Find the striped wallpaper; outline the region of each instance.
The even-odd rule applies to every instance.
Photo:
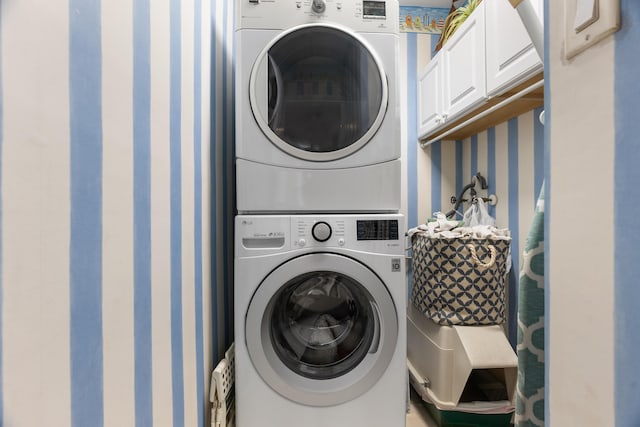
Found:
[[[101,1],[97,0],[33,0],[18,2],[0,1],[0,425],[13,427],[42,425],[69,426],[205,426],[208,422],[209,373],[232,339],[230,316],[230,228],[233,205],[230,174],[233,159],[231,79],[232,5],[222,0]]]
[[[233,204],[233,2],[189,0],[111,0],[29,0],[17,2],[0,1],[0,426],[50,426],[205,426],[208,421],[206,401],[210,370],[232,340],[231,308]],[[402,96],[405,166],[403,208],[412,227],[436,211],[450,209],[449,199],[479,170],[500,201],[492,211],[500,225],[513,229],[515,273],[546,163],[551,215],[557,225],[573,214],[561,208],[592,197],[592,186],[576,186],[561,165],[573,164],[592,171],[592,143],[570,137],[578,131],[564,130],[560,115],[583,118],[594,106],[567,101],[579,92],[569,84],[577,73],[600,89],[603,76],[595,72],[609,46],[595,48],[568,64],[555,59],[547,67],[548,80],[557,85],[547,104],[549,122],[556,123],[547,140],[563,134],[562,142],[544,140],[537,109],[462,141],[436,143],[423,150],[418,147],[415,134],[416,76],[430,59],[435,38],[427,35],[401,34],[401,65],[408,77]],[[615,278],[607,264],[590,277],[587,268],[576,285],[561,280],[574,274],[563,248],[592,248],[593,239],[556,226],[549,232],[549,304],[548,377],[551,390],[547,419],[553,422],[615,412],[618,424],[631,427],[638,417],[633,397],[638,385],[637,353],[636,264],[616,257]],[[616,254],[632,253],[638,228],[626,212],[634,212],[638,198],[630,198],[639,151],[633,141],[636,125],[635,61],[628,51],[638,40],[638,16],[630,0],[622,0],[624,29],[615,36],[615,137],[615,165],[598,164],[598,175],[615,175],[616,185],[603,193],[615,196],[616,218],[615,237],[601,242],[615,247]],[[547,11],[547,43],[560,59],[560,19]],[[583,311],[595,304],[604,311],[577,330],[572,315],[578,305]],[[561,388],[585,380],[598,385],[598,394]],[[607,381],[615,369],[615,401],[612,405]],[[600,120],[584,121],[583,127],[601,132]],[[581,368],[594,358],[604,366],[589,365],[590,376]],[[615,290],[615,307],[604,304]],[[607,347],[614,329],[616,349]],[[580,286],[580,293],[570,293],[570,286]],[[615,353],[615,363],[602,356]]]
[[[640,407],[637,402],[640,391],[640,368],[637,362],[640,349],[640,314],[638,307],[640,292],[638,281],[640,270],[637,259],[640,227],[635,219],[640,207],[638,196],[640,149],[638,138],[640,127],[637,111],[640,106],[640,87],[637,80],[640,70],[640,62],[636,55],[638,43],[640,39],[640,10],[636,1],[621,0],[624,28],[616,34],[615,59],[615,160],[614,170],[615,254],[615,355],[615,376],[616,380],[615,401],[616,426],[625,427],[637,426],[640,421]]]
[[[569,61],[564,59],[564,3],[547,0],[545,4],[545,91],[546,129],[536,121],[539,110],[527,113],[463,141],[436,143],[424,150],[418,148],[410,125],[405,125],[408,200],[404,203],[411,226],[421,222],[435,210],[451,207],[447,199],[476,171],[486,172],[491,192],[497,194],[500,201],[494,210],[499,225],[511,227],[521,250],[528,228],[535,198],[545,178],[545,262],[546,330],[545,334],[546,398],[545,422],[551,426],[578,425],[592,427],[607,425],[636,427],[640,419],[637,397],[640,386],[640,370],[637,363],[640,325],[637,249],[640,228],[634,214],[638,209],[637,187],[640,156],[637,113],[640,96],[637,80],[640,64],[634,49],[640,39],[640,12],[634,1],[621,0],[621,30]],[[401,56],[403,65],[410,63],[406,58],[417,56],[418,71],[429,61],[432,41],[429,36],[403,33]],[[405,94],[406,122],[411,124],[415,97],[415,70],[409,69]]]
[[[497,194],[498,204],[489,211],[496,219],[498,226],[509,228],[512,233],[512,268],[510,278],[509,320],[508,327],[510,342],[516,342],[517,285],[521,256],[532,219],[536,200],[542,185],[544,174],[544,128],[537,118],[543,109],[536,109],[461,141],[445,141],[433,143],[423,149],[418,145],[415,122],[417,76],[422,68],[427,65],[433,51],[435,36],[412,33],[406,33],[401,36],[402,49],[407,51],[400,57],[406,57],[407,89],[407,163],[407,213],[410,227],[423,223],[437,211],[448,212],[452,207],[450,197],[458,195],[464,185],[470,183],[471,177],[479,172],[488,179],[488,194]],[[418,58],[417,63],[409,58]]]
[[[3,206],[2,187],[3,133],[3,113],[4,109],[3,104],[3,75],[2,70],[3,66],[2,55],[2,47],[3,43],[2,30],[2,21],[3,17],[2,8],[2,3],[0,3],[0,423],[3,419],[4,401],[3,383],[3,351],[4,347],[3,342],[3,327],[4,323],[3,300],[3,243]]]

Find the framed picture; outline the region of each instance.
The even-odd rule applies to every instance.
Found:
[[[400,6],[400,32],[411,32],[435,34],[440,34],[443,29],[445,20],[450,10],[449,8],[440,8],[413,6]]]

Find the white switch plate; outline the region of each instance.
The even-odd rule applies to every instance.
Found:
[[[597,2],[598,11],[596,13],[597,19],[585,28],[578,32],[574,29],[577,10],[578,0],[564,0],[565,10],[565,58],[570,59],[618,30],[620,26],[620,17],[619,0],[601,0]]]

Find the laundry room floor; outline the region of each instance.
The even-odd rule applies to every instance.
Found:
[[[411,388],[409,409],[406,420],[406,427],[438,427],[438,426],[428,413],[426,408],[423,404],[421,399],[417,393]]]

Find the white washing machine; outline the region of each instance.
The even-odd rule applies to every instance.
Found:
[[[236,143],[237,208],[240,213],[273,212],[397,212],[400,207],[401,166],[399,97],[397,80],[399,8],[397,0],[241,0],[236,8]]]
[[[303,425],[307,427],[401,427],[405,426],[407,383],[406,360],[406,277],[404,253],[404,221],[402,215],[260,216],[236,216],[235,265],[235,313],[236,427],[286,427]]]

